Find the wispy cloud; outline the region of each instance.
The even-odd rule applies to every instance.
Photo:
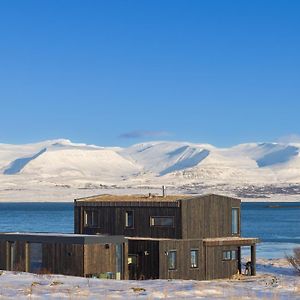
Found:
[[[170,135],[170,133],[165,131],[158,131],[140,130],[136,130],[134,131],[123,133],[118,137],[128,139],[145,138],[150,138],[166,136]]]
[[[288,134],[290,135],[283,136],[277,139],[277,142],[282,143],[300,143],[300,134]]]

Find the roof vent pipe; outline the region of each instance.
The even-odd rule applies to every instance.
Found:
[[[164,184],[162,187],[162,196],[165,197],[166,197],[166,187]]]

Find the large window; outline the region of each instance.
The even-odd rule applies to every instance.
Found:
[[[168,269],[171,270],[175,270],[176,268],[176,263],[177,265],[176,258],[177,260],[176,255],[177,257],[176,253],[177,254],[175,250],[171,250],[173,251],[169,251],[168,254]]]
[[[232,234],[239,234],[239,208],[232,208],[232,225],[231,223]]]
[[[174,217],[170,216],[152,216],[154,217],[150,217],[150,225],[153,226],[160,226],[173,227],[174,225]]]
[[[97,212],[94,210],[86,210],[84,213],[84,225],[87,227],[97,227]]]
[[[30,263],[29,270],[31,273],[37,273],[41,272],[42,268],[42,244],[40,243],[30,243],[30,250],[29,259]]]
[[[128,228],[133,228],[134,226],[134,212],[132,211],[126,211],[125,216],[125,227]]]
[[[198,261],[199,251],[196,249],[192,249],[190,252],[190,267],[193,268],[198,268]]]

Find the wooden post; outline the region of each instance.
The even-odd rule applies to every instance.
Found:
[[[252,245],[251,246],[251,275],[254,276],[256,275],[256,245],[254,244]]]
[[[28,242],[26,242],[25,245],[25,272],[29,272],[30,270],[29,271],[30,267],[30,257],[29,250],[30,252],[29,247],[30,247]]]
[[[241,257],[241,247],[238,247],[237,255],[238,263],[238,268],[239,274],[242,274],[242,270]]]
[[[6,241],[6,270],[12,270],[11,261],[11,245],[9,241]]]

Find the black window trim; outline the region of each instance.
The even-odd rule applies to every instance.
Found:
[[[150,225],[150,227],[159,227],[170,228],[174,228],[175,226],[175,217],[173,216],[169,216],[169,215],[167,216],[150,216],[150,221],[149,219]],[[172,225],[152,225],[152,218],[171,218],[172,220]]]
[[[95,209],[84,209],[84,216],[83,214],[84,221],[83,219],[84,223],[84,227],[87,228],[99,228],[98,223],[97,210]],[[93,215],[92,219],[93,223],[91,224],[89,224],[85,221],[87,221],[87,214],[88,212],[92,214]],[[95,217],[96,215],[96,219]]]
[[[168,267],[168,271],[176,271],[177,269],[177,250],[175,249],[171,249],[173,250],[169,250],[168,253],[167,259]],[[169,265],[169,256],[171,252],[175,253],[175,266],[174,268],[170,268]]]
[[[238,250],[223,250],[222,253],[222,261],[234,261],[238,259],[237,256],[238,256],[237,251]],[[224,253],[226,252],[230,252],[230,257],[231,258],[227,259],[228,258],[224,259]],[[234,259],[232,253],[235,252],[236,252],[235,257]]]
[[[134,229],[135,227],[135,223],[134,210],[129,210],[131,209],[125,211],[125,228],[128,229]],[[127,221],[126,217],[127,219],[127,214],[128,212],[132,212],[132,216],[133,220],[132,222],[132,226],[127,226]]]
[[[240,235],[240,207],[231,207],[231,234],[232,236],[236,236]],[[234,209],[238,211],[237,226],[237,233],[233,233],[232,229],[233,221],[232,217],[232,213]]]
[[[190,251],[190,268],[193,269],[198,269],[199,267],[199,248],[191,248]],[[191,252],[193,251],[197,251],[197,259],[196,263],[197,263],[196,267],[193,267],[192,265],[191,256]]]

